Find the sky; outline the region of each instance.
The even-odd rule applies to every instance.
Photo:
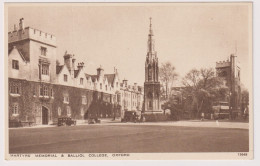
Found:
[[[63,56],[66,51],[76,56],[77,62],[85,62],[86,72],[90,74],[96,74],[96,70],[101,64],[106,73],[113,73],[115,66],[118,70],[120,79],[127,79],[131,83],[137,82],[140,86],[144,84],[144,67],[147,50],[147,44],[149,28],[149,18],[152,17],[152,24],[155,41],[155,47],[160,64],[169,61],[174,65],[180,78],[174,84],[179,87],[181,78],[193,68],[215,67],[217,61],[227,60],[231,53],[235,53],[240,63],[241,71],[241,81],[246,87],[251,85],[251,81],[249,81],[252,68],[250,60],[250,36],[251,30],[249,24],[249,14],[250,10],[249,6],[244,3],[239,5],[234,3],[217,4],[170,4],[122,4],[118,5],[114,4],[103,6],[99,4],[88,4],[60,5],[54,4],[41,6],[37,5],[31,6],[13,6],[8,8],[8,31],[12,31],[14,24],[18,24],[20,18],[24,18],[25,26],[29,26],[57,36],[57,58],[63,64]]]

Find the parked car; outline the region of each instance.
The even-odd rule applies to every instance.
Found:
[[[137,123],[135,122],[140,121],[140,115],[135,111],[126,111],[124,112],[124,116],[121,121],[122,122],[132,122]]]
[[[88,124],[90,124],[101,123],[101,121],[99,119],[95,118],[89,118],[88,120]]]
[[[58,126],[67,126],[76,125],[76,121],[69,117],[60,117],[62,118],[58,118]]]

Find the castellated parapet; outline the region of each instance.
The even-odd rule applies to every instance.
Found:
[[[46,44],[52,46],[56,47],[56,37],[54,35],[46,33],[36,29],[29,27],[25,27],[27,28],[16,30],[15,28],[14,31],[8,33],[8,43],[11,43],[23,40],[28,40],[26,39],[32,40]]]
[[[216,62],[216,68],[230,67],[231,64],[229,60],[225,61],[222,61]]]

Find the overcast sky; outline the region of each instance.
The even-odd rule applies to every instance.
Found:
[[[149,28],[149,17],[152,17],[152,21],[155,40],[155,48],[160,63],[169,61],[176,67],[176,71],[180,76],[180,78],[193,68],[210,67],[215,67],[215,62],[220,61],[227,60],[231,53],[236,53],[240,62],[241,70],[241,82],[247,86],[250,85],[249,76],[251,69],[249,58],[249,40],[250,28],[248,22],[250,8],[246,5],[237,5],[233,3],[224,5],[192,4],[165,5],[157,4],[151,6],[139,4],[132,6],[123,5],[119,6],[110,5],[105,7],[99,6],[83,6],[79,4],[74,4],[74,6],[29,6],[10,7],[8,10],[8,30],[12,32],[14,24],[19,24],[19,19],[23,17],[25,20],[25,26],[29,26],[55,35],[57,39],[57,57],[62,64],[63,62],[63,56],[66,50],[70,53],[75,54],[77,62],[84,61],[88,74],[96,74],[96,68],[101,65],[105,68],[105,73],[112,73],[114,66],[118,69],[121,80],[127,78],[131,83],[136,82],[143,85],[144,79],[144,67],[147,50],[147,43]]]

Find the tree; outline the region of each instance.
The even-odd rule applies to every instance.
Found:
[[[183,84],[185,87],[183,93],[183,94],[186,98],[190,97],[191,98],[190,102],[192,111],[194,112],[196,117],[198,117],[199,116],[201,112],[207,112],[212,109],[211,108],[213,101],[220,100],[227,97],[228,91],[228,87],[226,87],[223,83],[223,82],[222,78],[218,77],[215,76],[215,74],[214,69],[210,68],[203,68],[199,70],[193,69],[189,72],[186,75],[183,79]]]
[[[169,62],[165,62],[167,63],[162,63],[160,67],[159,72],[160,73],[159,76],[162,83],[165,87],[166,99],[170,98],[169,97],[169,89],[171,89],[173,82],[177,77],[178,75],[175,71],[175,67]]]
[[[241,107],[242,111],[246,110],[244,109],[248,107],[249,103],[249,93],[247,89],[243,88],[241,94]]]

